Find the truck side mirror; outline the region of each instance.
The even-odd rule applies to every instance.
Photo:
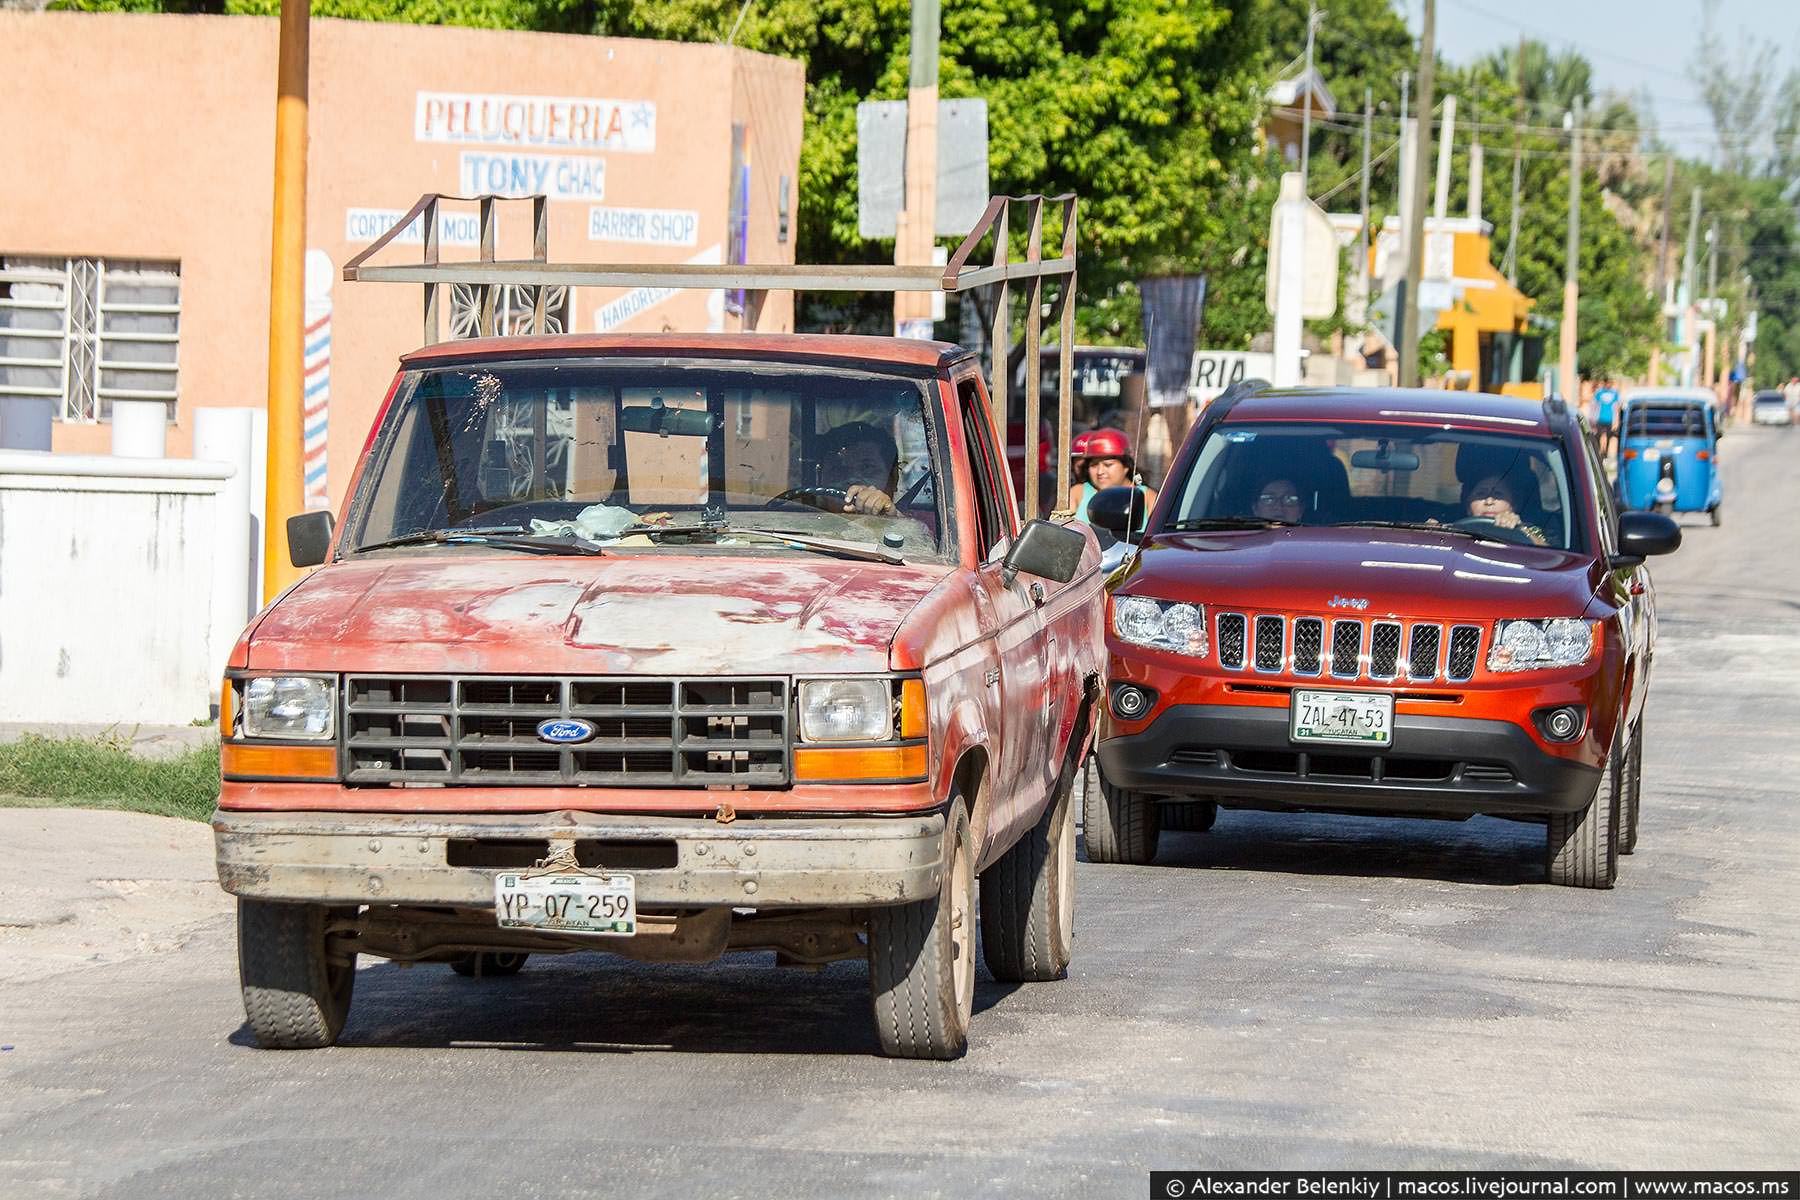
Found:
[[[287,522],[287,534],[290,560],[295,567],[315,566],[325,562],[333,534],[334,527],[332,514],[328,511],[313,511],[290,517]]]
[[[1086,538],[1077,530],[1040,519],[1028,521],[1009,549],[1002,566],[1004,577],[1009,583],[1021,572],[1061,583],[1068,583],[1078,570]]]
[[[1681,545],[1682,535],[1680,527],[1674,520],[1663,514],[1633,511],[1621,514],[1619,518],[1618,553],[1612,557],[1611,564],[1614,568],[1639,565],[1647,557],[1671,553]]]
[[[1141,532],[1147,519],[1146,497],[1141,489],[1134,486],[1123,485],[1100,490],[1089,500],[1087,512],[1091,523],[1124,539]]]

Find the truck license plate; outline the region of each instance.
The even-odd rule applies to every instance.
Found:
[[[1393,699],[1390,694],[1380,693],[1306,691],[1297,690],[1292,694],[1290,736],[1292,741],[1384,746],[1391,744]]]
[[[499,927],[619,937],[633,937],[636,931],[635,880],[629,873],[603,876],[572,874],[526,875],[503,873],[495,877],[496,918]]]

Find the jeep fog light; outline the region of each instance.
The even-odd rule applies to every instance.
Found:
[[[246,681],[242,710],[244,736],[255,738],[322,740],[332,738],[335,682],[328,678],[305,676],[257,676]]]
[[[1498,621],[1487,664],[1489,672],[1501,672],[1578,666],[1588,661],[1593,652],[1596,622],[1584,619],[1558,618],[1554,619],[1519,619]]]
[[[1200,657],[1204,656],[1208,649],[1203,606],[1182,602],[1163,601],[1141,596],[1128,596],[1115,598],[1112,612],[1114,632],[1124,641],[1149,647]]]
[[[801,740],[808,742],[884,741],[893,738],[894,721],[891,685],[887,678],[873,679],[842,679],[809,681],[801,684],[799,695],[799,729]]]

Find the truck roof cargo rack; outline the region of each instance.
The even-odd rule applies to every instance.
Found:
[[[1025,296],[1024,383],[1025,516],[1039,512],[1040,377],[1045,279],[1059,283],[1052,318],[1059,327],[1057,501],[1069,492],[1076,267],[1077,199],[1073,194],[992,197],[975,226],[943,266],[869,264],[646,264],[555,262],[548,257],[548,197],[460,196],[427,192],[388,230],[344,265],[344,280],[423,284],[425,345],[439,341],[440,286],[461,285],[475,290],[481,336],[494,336],[497,288],[524,285],[535,289],[530,332],[544,333],[547,287],[591,286],[624,288],[725,289],[746,291],[937,292],[952,294],[988,289],[992,295],[989,394],[1004,435],[1008,407],[1011,286],[1018,282]],[[445,202],[475,203],[479,213],[479,258],[445,262],[440,255],[438,208]],[[533,254],[528,260],[496,258],[498,206],[503,201],[531,203]],[[422,232],[423,262],[379,266],[368,261],[417,222]],[[1061,207],[1063,244],[1057,258],[1042,257],[1045,206]],[[1023,260],[1010,257],[1010,236],[1014,204],[1023,207],[1029,224]],[[971,263],[979,243],[992,237],[991,261]]]

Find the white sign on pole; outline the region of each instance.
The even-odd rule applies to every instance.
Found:
[[[1265,301],[1271,315],[1279,312],[1277,301],[1278,283],[1286,242],[1281,211],[1284,205],[1295,205],[1300,224],[1301,274],[1300,316],[1307,321],[1331,317],[1336,311],[1340,248],[1328,214],[1300,191],[1301,179],[1296,171],[1283,176],[1282,195],[1272,216]]]
[[[1189,401],[1202,406],[1214,399],[1230,386],[1246,379],[1271,379],[1273,372],[1273,355],[1268,353],[1200,349],[1195,352],[1187,390]]]

